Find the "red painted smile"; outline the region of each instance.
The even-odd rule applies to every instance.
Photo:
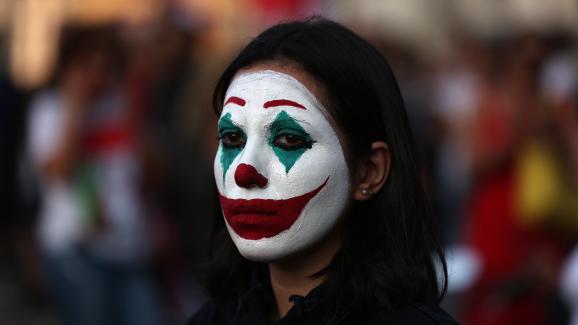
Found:
[[[225,218],[232,229],[241,237],[245,239],[254,240],[272,237],[289,228],[293,224],[309,201],[319,193],[327,183],[328,177],[324,183],[312,191],[299,196],[287,199],[278,200],[270,199],[230,199],[220,195],[220,200]]]

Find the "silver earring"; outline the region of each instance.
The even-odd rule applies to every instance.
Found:
[[[369,189],[361,189],[361,194],[365,196],[372,196],[374,194],[373,191],[372,191]]]

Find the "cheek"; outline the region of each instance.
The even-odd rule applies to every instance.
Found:
[[[213,164],[215,181],[218,189],[221,193],[229,188],[228,182],[230,182],[231,174],[235,172],[236,167],[238,164],[238,156],[242,153],[242,149],[230,149],[225,148],[221,145],[219,145],[217,152],[215,156]]]
[[[222,175],[221,180],[223,183],[225,180],[225,178],[233,162],[241,152],[243,150],[240,148],[225,148],[221,147],[216,158],[219,162]]]
[[[344,160],[342,151],[337,146],[318,144],[311,149],[299,155],[296,162],[289,173],[290,178],[302,179],[306,182],[323,180],[328,176],[332,177],[332,175],[343,169],[343,164]]]
[[[216,184],[220,191],[221,185],[223,181],[224,177],[224,173],[223,171],[220,156],[221,158],[221,147],[219,146],[215,155],[215,157],[213,163],[213,170]]]
[[[283,165],[285,169],[285,173],[288,174],[289,172],[302,155],[306,152],[306,148],[296,150],[288,151],[281,149],[277,147],[272,147],[275,154],[278,159]]]

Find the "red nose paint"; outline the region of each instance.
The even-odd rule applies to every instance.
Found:
[[[312,191],[299,196],[287,199],[278,200],[268,199],[253,199],[249,200],[241,199],[230,199],[224,196],[220,195],[220,200],[224,216],[231,228],[241,237],[245,239],[254,240],[273,237],[292,226],[310,200],[318,194],[324,187],[327,183],[329,176],[322,185]]]
[[[255,186],[255,185],[261,188],[264,188],[268,182],[267,178],[260,174],[253,166],[245,164],[239,164],[236,169],[234,177],[236,182],[238,186],[245,188],[249,188]]]

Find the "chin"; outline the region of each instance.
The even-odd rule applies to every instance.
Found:
[[[281,233],[274,237],[255,240],[245,239],[235,234],[230,234],[240,254],[245,258],[251,261],[267,263],[281,260],[294,254],[303,249],[303,243],[296,243],[288,238],[283,238],[285,234]]]
[[[231,237],[240,254],[246,259],[254,262],[267,263],[277,262],[296,255],[316,245],[332,228],[325,229],[321,232],[305,234],[301,231],[299,226],[297,225],[273,237],[253,240],[243,238],[233,232],[231,228],[227,225]]]

